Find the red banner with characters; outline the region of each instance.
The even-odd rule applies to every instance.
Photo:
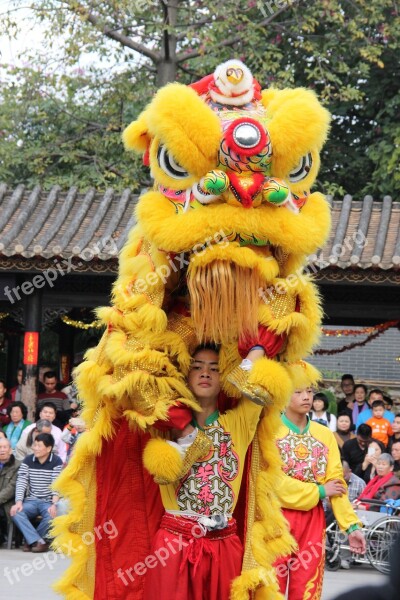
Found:
[[[39,334],[39,332],[25,332],[24,337],[24,352],[23,361],[24,365],[37,365],[38,363]]]

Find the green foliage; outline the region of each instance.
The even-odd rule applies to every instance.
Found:
[[[318,184],[324,191],[340,197],[347,192],[361,199],[366,192],[379,199],[386,194],[395,195],[400,190],[399,157],[399,44],[400,22],[395,0],[326,0],[304,1],[216,0],[212,3],[199,0],[170,0],[168,4],[157,0],[36,0],[32,4],[32,16],[45,26],[46,54],[34,53],[26,57],[28,67],[8,69],[4,72],[1,92],[2,110],[0,114],[0,179],[13,184],[20,183],[50,185],[54,184],[121,188],[128,185],[136,189],[148,183],[148,174],[137,160],[126,154],[120,141],[121,131],[145,105],[157,87],[173,80],[189,83],[213,71],[218,63],[235,56],[245,61],[263,86],[303,86],[314,89],[333,114],[331,135],[323,154],[322,167]],[[14,37],[18,28],[18,12],[11,11],[2,18],[5,31]],[[21,0],[14,0],[15,8],[22,6]]]
[[[2,110],[0,114],[0,180],[14,184],[22,182],[30,186],[40,183],[48,188],[57,183],[65,188],[76,185],[83,189],[92,186],[102,188],[118,183],[118,188],[130,186],[137,190],[147,177],[138,157],[134,162],[124,151],[121,144],[121,130],[126,119],[134,119],[137,94],[131,94],[132,101],[125,113],[125,97],[121,96],[117,77],[111,82],[104,79],[88,77],[78,72],[69,76],[51,75],[33,68],[19,69],[8,69],[6,73],[8,82],[2,89]]]

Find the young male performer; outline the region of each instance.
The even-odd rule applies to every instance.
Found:
[[[275,566],[282,594],[287,593],[290,600],[320,599],[322,591],[325,551],[325,519],[322,503],[323,498],[329,497],[335,517],[341,529],[348,534],[350,549],[357,553],[364,553],[366,547],[364,535],[360,529],[361,524],[349,501],[337,443],[331,431],[326,427],[310,420],[308,414],[312,406],[313,395],[311,388],[294,391],[283,417],[280,428],[277,433],[277,444],[283,463],[283,469],[288,477],[284,477],[277,493],[283,507],[284,514],[289,523],[291,532],[298,545],[298,552],[277,561]]]
[[[241,573],[243,549],[236,531],[236,524],[232,516],[237,500],[242,477],[246,451],[255,434],[262,407],[243,397],[238,406],[221,415],[216,407],[220,388],[217,351],[211,348],[200,348],[194,353],[192,365],[188,377],[188,385],[203,411],[196,413],[193,424],[203,432],[211,442],[208,453],[192,465],[185,477],[173,484],[161,485],[160,489],[165,512],[153,543],[152,556],[157,557],[169,556],[163,560],[157,560],[155,566],[147,570],[144,598],[163,600],[228,600],[231,581]]]

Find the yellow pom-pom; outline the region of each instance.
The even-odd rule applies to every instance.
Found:
[[[145,467],[158,483],[165,482],[173,482],[179,479],[182,470],[183,464],[182,458],[178,450],[169,444],[164,440],[157,438],[149,440],[143,452],[143,463]]]

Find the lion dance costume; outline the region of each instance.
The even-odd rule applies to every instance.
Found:
[[[293,390],[318,378],[316,370],[300,360],[310,352],[319,334],[321,311],[316,290],[309,277],[302,272],[307,256],[325,243],[330,224],[329,207],[322,194],[309,192],[319,170],[319,154],[329,129],[329,115],[312,92],[304,89],[263,90],[241,61],[228,61],[217,68],[214,74],[189,87],[176,83],[162,87],[138,118],[126,128],[123,137],[126,148],[142,153],[155,181],[153,189],[143,194],[136,207],[136,223],[120,256],[119,274],[113,289],[112,306],[99,309],[98,316],[107,328],[97,348],[90,350],[77,373],[77,382],[89,430],[80,438],[71,461],[57,482],[57,490],[70,500],[71,512],[55,520],[56,543],[72,557],[71,564],[56,588],[70,600],[139,600],[143,598],[143,577],[132,577],[127,588],[116,574],[130,565],[137,564],[147,555],[162,512],[158,487],[149,472],[159,480],[174,481],[183,466],[146,446],[146,470],[141,459],[154,424],[168,419],[172,410],[199,408],[185,382],[192,352],[201,341],[220,345],[219,362],[223,391],[229,399],[261,394],[266,404],[247,463],[243,484],[242,523],[244,550],[242,573],[232,584],[232,600],[281,598],[272,566],[276,558],[290,552],[292,542],[273,490],[282,470],[274,439],[280,413]],[[247,373],[239,369],[241,359],[254,344],[263,346],[265,353]],[[114,537],[106,534],[105,523],[112,522],[119,534]]]

